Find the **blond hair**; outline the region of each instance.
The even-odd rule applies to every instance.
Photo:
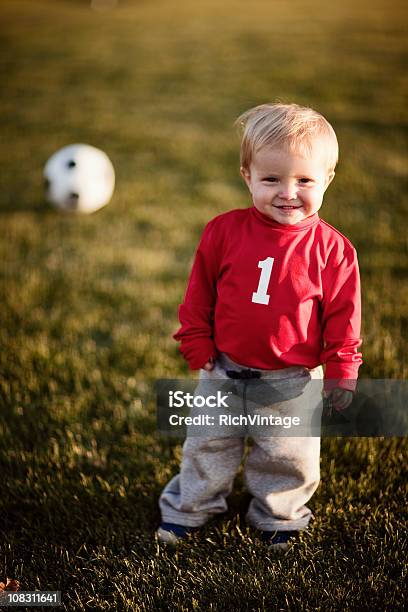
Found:
[[[242,167],[249,169],[253,157],[260,149],[270,146],[282,147],[306,157],[317,154],[324,154],[324,161],[327,165],[327,172],[333,171],[338,161],[338,143],[336,135],[332,126],[322,115],[310,108],[292,104],[274,103],[276,104],[263,104],[250,109],[239,116],[234,125],[239,126],[242,131],[240,162]]]

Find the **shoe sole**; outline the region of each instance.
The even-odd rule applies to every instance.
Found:
[[[287,551],[289,547],[289,544],[287,543],[274,543],[276,544],[272,544],[268,545],[268,548],[275,551],[282,552]]]

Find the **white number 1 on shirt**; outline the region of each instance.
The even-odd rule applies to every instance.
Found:
[[[264,260],[258,262],[258,267],[262,269],[259,281],[257,291],[252,294],[252,302],[260,304],[268,305],[269,303],[270,295],[267,294],[267,291],[271,274],[274,261],[275,258],[269,257]]]

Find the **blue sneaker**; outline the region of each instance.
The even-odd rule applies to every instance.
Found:
[[[171,523],[167,523],[163,522],[156,531],[156,535],[159,541],[163,543],[173,545],[177,544],[181,540],[185,540],[191,534],[196,532],[201,528],[197,527],[190,527]]]
[[[260,537],[261,541],[269,545],[270,549],[284,551],[288,549],[290,540],[298,535],[299,531],[261,531]]]

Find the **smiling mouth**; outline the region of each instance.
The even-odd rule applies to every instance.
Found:
[[[281,210],[288,211],[296,210],[300,208],[300,206],[294,206],[285,205],[281,206],[277,206],[275,207]]]

